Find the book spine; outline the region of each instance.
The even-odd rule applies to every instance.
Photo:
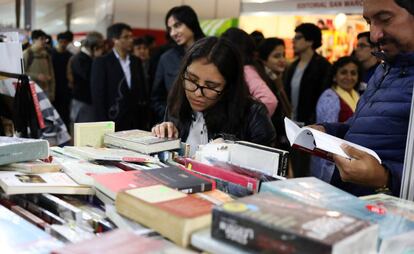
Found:
[[[202,192],[214,190],[216,189],[216,184],[214,180],[208,178],[194,172],[188,169],[181,165],[177,165],[177,167],[192,175],[196,177],[204,180],[209,183],[194,186],[192,189],[196,190],[192,192],[187,192],[185,193],[191,194],[199,192]],[[183,192],[185,191],[181,190],[179,190]]]
[[[39,126],[40,129],[44,129],[46,127],[41,110],[35,87],[35,83],[34,82],[30,82],[29,86],[32,97],[37,118]]]
[[[259,180],[227,170],[214,166],[212,166],[192,160],[188,159],[186,162],[186,167],[191,170],[198,172],[215,177],[243,186],[252,191],[257,191],[259,187]]]
[[[308,238],[305,238],[291,231],[287,228],[279,228],[268,226],[272,223],[266,223],[266,225],[241,216],[237,213],[229,213],[221,209],[213,208],[212,229],[212,237],[221,240],[238,245],[242,247],[261,252],[278,253],[331,253],[331,246],[326,245],[318,241],[313,241]]]
[[[29,222],[43,230],[48,230],[50,226],[49,224],[42,219],[32,213],[21,207],[17,205],[11,207],[11,211],[12,211],[19,215],[25,219]]]

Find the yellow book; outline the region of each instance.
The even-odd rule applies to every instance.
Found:
[[[99,122],[77,123],[74,124],[74,146],[87,146],[94,147],[98,148],[103,147],[103,140],[104,134],[109,133],[113,133],[115,130],[115,123],[112,121],[105,122]]]

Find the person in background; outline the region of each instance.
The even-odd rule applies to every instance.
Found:
[[[320,123],[327,122],[338,122],[342,123],[349,119],[354,113],[360,96],[356,89],[361,81],[362,77],[362,68],[358,60],[352,57],[345,56],[340,58],[333,64],[331,78],[332,86],[323,92],[318,101],[316,109],[316,122]],[[333,162],[316,157],[312,157],[311,162],[311,175],[330,183],[335,166]]]
[[[70,65],[73,78],[73,85],[72,89],[73,93],[73,97],[70,116],[73,123],[82,122],[90,122],[95,121],[95,117],[94,110],[92,106],[91,89],[91,71],[93,59],[102,55],[104,48],[104,38],[102,34],[98,32],[89,32],[86,37],[82,42],[80,52],[73,56],[70,62]]]
[[[241,54],[243,63],[244,77],[249,89],[250,94],[265,105],[268,111],[268,116],[271,117],[275,111],[278,102],[275,95],[272,92],[269,87],[271,84],[268,85],[265,80],[266,80],[264,71],[259,67],[257,62],[254,57],[255,46],[253,41],[249,35],[244,31],[238,28],[230,28],[222,34],[222,37],[227,39],[231,41],[239,50]]]
[[[116,23],[107,28],[107,38],[113,41],[114,47],[110,52],[103,56],[95,58],[92,65],[91,78],[91,92],[92,104],[95,110],[96,118],[97,121],[114,121],[116,131],[135,129],[149,130],[150,126],[149,118],[148,95],[146,89],[145,78],[141,62],[138,58],[130,54],[133,47],[133,39],[132,30],[129,25],[122,23]]]
[[[318,99],[321,94],[329,85],[329,76],[331,65],[324,57],[315,52],[322,44],[322,34],[320,28],[313,24],[309,23],[304,23],[295,28],[295,35],[293,39],[293,46],[294,52],[297,58],[288,68],[284,77],[284,83],[286,92],[290,99],[292,107],[292,119],[300,125],[307,125],[315,122],[316,118],[316,104]],[[297,150],[292,150],[290,154],[291,158],[293,173],[295,177],[309,176],[310,155]]]
[[[370,31],[364,32],[358,34],[357,39],[358,39],[355,51],[355,56],[362,65],[363,69],[363,73],[362,80],[360,87],[358,87],[358,91],[362,94],[365,90],[369,80],[374,73],[380,62],[377,57],[371,54],[379,49],[370,41]]]
[[[138,38],[134,39],[133,45],[133,49],[132,54],[141,60],[143,67],[147,86],[147,90],[150,94],[151,88],[150,90],[149,77],[149,70],[150,50],[149,45],[147,41],[143,38],[141,37],[142,38]]]
[[[284,121],[284,117],[291,117],[291,106],[283,85],[283,74],[287,66],[285,55],[285,44],[283,40],[275,37],[273,38],[267,38],[262,41],[258,47],[258,56],[259,62],[264,70],[270,82],[266,82],[273,93],[279,102],[275,112],[272,116],[272,123],[274,124],[277,134],[277,140],[276,147],[284,149],[289,149],[289,144],[285,132]]]
[[[367,89],[361,97],[353,116],[344,123],[323,123],[312,127],[343,139],[374,150],[380,156],[381,162],[377,161],[374,157],[365,152],[351,146],[343,144],[342,149],[352,160],[336,155],[333,156],[336,166],[330,183],[357,196],[368,195],[380,192],[386,192],[395,196],[399,196],[400,192],[407,138],[414,81],[414,8],[412,0],[365,0],[363,6],[363,14],[370,27],[370,38],[372,42],[378,44],[384,64],[379,66],[369,81]]]
[[[31,34],[32,45],[23,52],[24,65],[25,73],[34,81],[39,85],[46,94],[52,103],[55,99],[55,79],[52,61],[51,57],[46,49],[47,35],[44,31],[40,30],[33,30]]]
[[[68,64],[69,60],[73,55],[67,50],[67,46],[73,41],[73,33],[69,31],[57,34],[57,46],[51,50],[51,54],[56,85],[54,106],[60,115],[66,126],[69,130],[70,124],[70,109],[71,97],[72,92],[68,85],[67,72]]]
[[[166,121],[153,127],[151,132],[160,137],[178,137],[190,145],[191,155],[195,152],[198,145],[207,143],[211,140],[219,138],[244,140],[264,145],[271,145],[275,140],[276,134],[264,105],[251,98],[244,80],[242,61],[236,47],[230,42],[224,38],[208,37],[196,42],[187,52],[180,69],[178,76],[169,96]]]
[[[176,45],[164,53],[161,57],[158,64],[151,93],[151,106],[155,114],[156,121],[160,122],[164,119],[168,94],[178,74],[180,64],[186,50],[196,41],[205,36],[201,29],[197,15],[191,7],[186,5],[174,7],[168,11],[165,20],[167,31]]]

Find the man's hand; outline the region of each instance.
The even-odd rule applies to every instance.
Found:
[[[377,188],[384,187],[388,183],[389,173],[373,156],[365,152],[345,144],[342,144],[341,147],[347,155],[348,155],[353,159],[348,159],[338,155],[333,155],[333,158],[340,173],[341,179],[345,182],[350,182],[358,184],[372,187]]]
[[[172,122],[164,122],[154,126],[152,129],[152,133],[156,135],[158,137],[165,138],[163,137],[174,138],[178,138],[178,134],[179,134],[178,130]]]
[[[317,125],[316,124],[312,125],[305,126],[307,127],[315,129],[322,132],[326,133],[325,127],[321,125]]]

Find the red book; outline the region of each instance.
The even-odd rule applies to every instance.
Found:
[[[29,85],[33,101],[34,105],[34,108],[36,113],[39,126],[40,129],[44,129],[46,127],[44,121],[40,106],[36,91],[34,82],[30,82]]]
[[[260,180],[250,176],[245,175],[235,172],[234,168],[230,165],[224,169],[223,165],[225,164],[219,166],[206,164],[196,161],[192,159],[186,158],[185,161],[186,168],[197,172],[217,178],[221,179],[225,181],[240,185],[254,192],[258,192],[260,184]]]

